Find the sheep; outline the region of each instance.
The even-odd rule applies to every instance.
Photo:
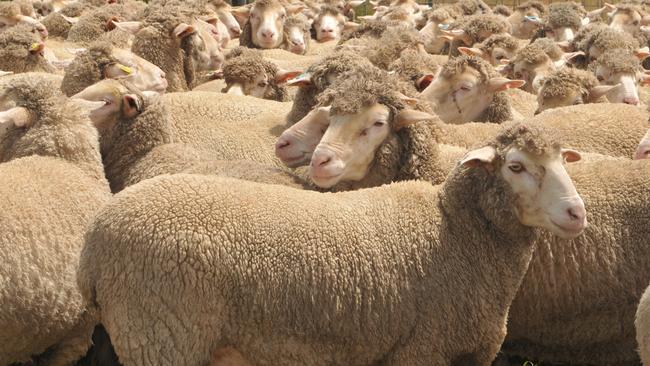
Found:
[[[346,18],[337,8],[330,6],[323,6],[314,19],[312,24],[315,34],[316,41],[322,42],[339,39],[343,31],[346,24]]]
[[[641,77],[641,66],[638,58],[627,49],[611,49],[599,56],[590,66],[599,81],[604,84],[609,85],[621,85],[617,88],[612,88],[607,94],[607,99],[613,103],[624,103],[634,105],[639,105],[639,95],[638,90]]]
[[[343,73],[350,70],[362,70],[376,67],[369,60],[361,56],[350,50],[338,51],[322,59],[308,68],[304,74],[293,80],[288,83],[290,85],[299,85],[299,89],[295,96],[293,104],[290,111],[286,117],[287,125],[290,126],[304,117],[317,103],[316,97],[326,89]]]
[[[474,56],[481,57],[494,66],[497,66],[507,62],[515,56],[519,48],[519,42],[513,37],[507,34],[497,34],[489,37],[474,47],[459,47],[458,50],[463,54],[470,56]]]
[[[546,14],[546,6],[542,3],[536,0],[530,0],[516,6],[512,15],[507,18],[511,25],[512,35],[521,39],[531,39],[540,26],[539,20],[543,18]]]
[[[211,152],[192,147],[187,144],[175,141],[170,111],[165,100],[154,93],[146,96],[127,82],[115,80],[105,80],[87,88],[72,98],[93,101],[107,101],[106,105],[92,112],[91,117],[99,130],[102,156],[106,174],[113,192],[118,192],[129,186],[158,175],[178,173],[210,174],[240,178],[265,183],[283,184],[303,188],[307,185],[296,176],[283,170],[251,161],[231,161],[215,160]]]
[[[233,13],[233,8],[226,2],[222,0],[208,0],[206,5],[208,8],[216,13],[220,21],[219,32],[224,34],[224,29],[232,40],[239,37],[242,31],[242,30]]]
[[[77,2],[68,5],[59,12],[52,12],[43,18],[41,21],[48,31],[50,37],[58,37],[63,39],[67,39],[69,32],[73,24],[78,21],[83,12],[88,9],[87,4]]]
[[[0,33],[0,70],[9,71],[16,73],[33,72],[55,72],[54,68],[45,58],[43,53],[45,45],[36,34],[32,33],[30,26],[24,25],[19,25]]]
[[[534,94],[537,94],[544,78],[557,69],[556,64],[553,59],[554,53],[553,48],[547,48],[539,39],[534,42],[522,48],[502,71],[509,77],[519,79],[525,80],[524,90]]]
[[[448,40],[444,38],[442,32],[443,28],[446,29],[459,18],[461,17],[461,13],[459,9],[453,6],[442,6],[442,7],[435,9],[429,14],[428,23],[419,31],[424,39],[425,50],[430,53],[437,54],[442,54],[448,45]]]
[[[142,29],[138,31],[133,42],[132,52],[161,68],[165,74],[168,82],[168,91],[185,91],[194,87],[197,72],[218,68],[223,60],[223,56],[215,39],[205,33],[205,29],[191,20],[192,15],[180,3],[171,3],[166,6],[151,6],[147,17],[144,21]]]
[[[615,49],[626,49],[630,52],[635,52],[638,48],[638,42],[630,35],[607,27],[601,28],[595,27],[592,31],[587,33],[580,43],[575,43],[575,49],[584,52],[587,64],[591,62],[610,50]]]
[[[260,98],[278,101],[286,101],[290,100],[287,88],[284,84],[287,80],[300,74],[300,71],[288,71],[280,69],[273,63],[264,59],[260,52],[253,51],[249,51],[244,54],[228,59],[224,64],[223,73],[226,84],[223,92],[238,95],[248,95]]]
[[[67,40],[71,42],[84,43],[92,42],[104,33],[109,31],[109,25],[110,21],[127,16],[125,7],[118,4],[110,4],[92,10],[81,16],[77,23],[72,26],[69,31]]]
[[[510,26],[509,22],[499,16],[492,14],[481,14],[466,18],[462,18],[458,21],[450,26],[450,29],[442,32],[453,41],[450,47],[450,55],[455,56],[459,55],[458,46],[464,46],[471,47],[476,43],[482,42],[490,36],[496,34],[502,34],[510,32]]]
[[[353,39],[364,38],[368,37],[373,38],[379,38],[389,29],[395,27],[400,27],[401,25],[397,22],[382,20],[368,20],[360,25],[360,26],[353,29],[350,29],[342,33],[338,43],[340,45]]]
[[[3,20],[0,23],[0,32],[6,31],[7,29],[16,25],[23,25],[28,26],[35,31],[39,33],[41,39],[45,40],[48,36],[47,28],[41,23],[32,17],[22,14],[20,5],[13,2],[0,2],[0,18]]]
[[[242,31],[240,38],[240,45],[252,48],[277,48],[283,43],[283,28],[285,19],[287,14],[293,14],[298,12],[303,8],[300,6],[296,7],[292,6],[284,6],[277,0],[259,0],[254,3],[250,11],[250,15]]]
[[[501,4],[494,7],[493,12],[493,13],[506,18],[512,15],[512,10],[507,6]]]
[[[631,34],[634,34],[638,32],[645,13],[642,11],[641,7],[635,4],[630,4],[620,3],[622,4],[617,4],[614,10],[609,17],[609,26],[614,29]]]
[[[586,11],[582,5],[572,1],[567,2],[553,3],[548,6],[547,13],[543,23],[543,31],[544,35],[558,42],[571,41],[577,31],[581,28],[583,19],[586,15]]]
[[[78,93],[87,87],[105,78],[120,78],[130,81],[140,90],[147,91],[164,92],[167,87],[167,81],[164,74],[160,68],[128,51],[116,48],[107,43],[101,42],[95,42],[77,56],[66,68],[66,72],[61,85],[61,89],[68,97]]]
[[[548,109],[579,104],[596,103],[611,90],[617,88],[617,85],[599,85],[599,81],[592,73],[578,69],[568,68],[564,68],[553,72],[547,77],[544,80],[538,94],[538,107],[536,114]]]
[[[109,200],[110,194],[101,164],[97,132],[80,107],[64,100],[57,91],[56,83],[46,82],[29,74],[20,74],[4,87],[0,99],[12,101],[13,106],[0,112],[0,176],[3,184],[0,190],[3,197],[0,225],[3,234],[0,240],[0,258],[3,264],[0,270],[0,308],[0,323],[2,330],[0,352],[0,364],[29,363],[55,365],[70,365],[82,357],[91,345],[91,335],[97,320],[94,312],[85,307],[75,281],[84,228],[95,211]]]
[[[388,70],[395,73],[402,81],[413,84],[416,90],[420,92],[426,88],[431,82],[441,67],[441,62],[435,55],[431,55],[416,49],[405,49],[402,53],[399,59],[389,65]]]
[[[431,104],[436,114],[447,123],[463,123],[473,121],[500,123],[518,117],[517,112],[513,113],[508,96],[503,91],[509,88],[518,88],[526,83],[522,80],[512,80],[498,76],[490,64],[478,58],[463,55],[448,61],[442,68],[439,74],[421,94],[421,99]]]
[[[310,45],[311,35],[310,31],[311,25],[308,19],[300,14],[292,15],[287,18],[284,24],[284,32],[282,48],[288,51],[296,54],[303,55],[309,51]]]
[[[265,185],[213,177],[180,174],[149,179],[117,195],[96,217],[87,234],[87,241],[80,263],[79,282],[88,302],[97,305],[121,361],[128,364],[158,363],[163,359],[173,364],[206,364],[214,347],[230,344],[246,357],[261,363],[284,364],[371,364],[380,360],[392,364],[490,364],[504,338],[507,309],[530,260],[538,231],[524,225],[542,227],[564,237],[578,236],[585,224],[584,207],[561,163],[563,154],[557,143],[532,127],[514,126],[501,134],[487,146],[469,153],[441,187],[422,182],[408,182],[355,192],[326,195],[274,185]],[[230,216],[236,208],[238,224],[247,226],[233,235],[212,235],[223,230],[223,217]],[[220,263],[220,256],[198,254],[205,248],[239,254],[231,266]],[[289,225],[292,216],[320,223],[304,239],[301,226]],[[174,261],[174,270],[187,275],[177,278],[163,267],[169,256],[178,254],[179,247],[186,260]],[[517,173],[522,164],[544,177],[523,174],[536,182],[524,189]],[[249,250],[238,251],[228,248],[236,243],[256,250],[253,255],[259,265],[238,267],[241,261],[249,262]],[[316,259],[324,262],[307,264],[310,274],[297,276],[296,267]],[[265,218],[271,205],[282,203],[280,214],[272,212],[272,223]],[[448,296],[440,291],[458,292],[459,284],[472,296]],[[156,235],[156,255],[148,254],[150,235]],[[321,223],[323,218],[336,227],[345,222],[346,231],[336,231]],[[169,233],[155,229],[160,221],[175,229]],[[206,277],[191,275],[205,267],[215,275]],[[342,270],[329,274],[329,261],[335,261]],[[199,305],[193,292],[200,291],[207,304]],[[155,223],[145,213],[158,212]],[[221,299],[239,299],[234,306]],[[139,260],[134,270],[126,263]],[[561,227],[551,226],[550,221],[560,222]],[[133,347],[133,336],[141,341]],[[215,282],[214,277],[231,280]],[[365,292],[381,292],[380,297]],[[294,344],[299,337],[304,345]]]
[[[650,278],[648,273],[650,255],[647,244],[648,226],[647,203],[650,198],[650,166],[644,162],[620,159],[568,165],[567,170],[584,200],[589,213],[589,226],[581,236],[569,241],[543,236],[509,311],[508,333],[502,349],[505,354],[522,356],[528,359],[557,364],[626,365],[638,364],[634,327],[634,320],[638,302]]]

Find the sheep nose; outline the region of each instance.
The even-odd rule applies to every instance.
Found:
[[[271,30],[270,31],[266,31],[262,32],[262,36],[265,38],[269,38],[270,39],[274,37],[275,36],[275,32]]]
[[[304,42],[302,40],[298,39],[293,39],[295,40],[291,40],[291,43],[296,46],[300,46],[304,45]]]
[[[166,79],[166,73],[162,72],[160,74],[160,78],[162,79]]]
[[[229,31],[233,33],[235,35],[239,35],[241,34],[241,30],[239,28],[235,27],[231,27],[230,29],[229,27]]]
[[[328,152],[322,152],[318,154],[315,154],[312,158],[311,164],[313,167],[322,168],[326,166],[332,161],[333,157],[332,153]]]
[[[647,159],[650,158],[650,146],[639,146],[635,154],[634,159],[637,160]]]
[[[542,110],[538,109],[534,112],[534,115],[537,115],[541,113],[541,111]]]
[[[623,101],[623,103],[633,105],[638,105],[639,101],[638,98],[634,97],[625,97]]]
[[[285,149],[291,145],[291,143],[288,138],[280,137],[276,143],[275,146],[276,151],[278,151],[284,149]]]
[[[322,32],[327,33],[332,33],[333,31],[333,29],[331,28],[324,28],[323,27]]]
[[[578,206],[578,208],[573,207],[567,209],[567,213],[571,220],[574,221],[580,221],[580,222],[584,220],[586,213],[585,209],[581,206]]]

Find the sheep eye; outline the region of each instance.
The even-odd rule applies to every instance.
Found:
[[[385,125],[385,122],[381,121],[375,121],[373,125],[377,127],[381,127],[381,126]]]
[[[261,82],[257,84],[259,85],[257,86],[261,87],[265,87],[269,84],[266,82]]]
[[[604,81],[604,77],[600,75],[598,75],[597,78],[599,82],[603,82]]]
[[[523,165],[519,163],[511,163],[508,167],[512,172],[516,174],[520,173],[525,170],[524,169]]]
[[[639,25],[639,21],[637,20],[636,20],[631,23],[635,26],[638,26]]]
[[[363,129],[360,134],[360,136],[366,136],[368,132],[368,131],[367,127],[366,129]]]

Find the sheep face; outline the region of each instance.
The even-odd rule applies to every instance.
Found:
[[[469,56],[473,56],[480,57],[494,66],[506,64],[515,56],[516,50],[512,49],[508,49],[503,47],[496,46],[489,50],[482,50],[478,48],[474,47],[470,48],[466,47],[460,47],[458,48],[461,53]]]
[[[535,63],[527,62],[523,60],[515,62],[511,65],[512,73],[515,79],[520,79],[526,82],[523,89],[534,94],[538,94],[540,88],[545,77],[555,70],[555,65],[551,59],[546,55],[542,60]]]
[[[46,27],[40,22],[35,19],[28,16],[22,15],[17,15],[13,17],[1,16],[0,14],[0,33],[8,29],[13,26],[21,24],[27,25],[40,35],[41,39],[44,40],[48,38],[48,32]]]
[[[262,6],[254,5],[248,20],[251,24],[252,34],[252,41],[256,46],[267,49],[278,48],[283,40],[283,32],[284,22],[287,16],[287,12],[284,7],[277,2],[267,2]]]
[[[219,42],[219,33],[215,26],[204,21],[197,19],[193,22],[192,29],[196,30],[196,33],[189,35],[187,41],[190,48],[190,57],[195,61],[195,67],[197,71],[216,70],[222,66],[224,58]]]
[[[358,114],[331,116],[329,126],[315,150],[311,160],[309,174],[312,181],[318,186],[324,188],[329,188],[342,181],[357,181],[364,178],[379,146],[388,136],[391,131],[390,126],[390,109],[380,103],[360,110]]]
[[[216,10],[217,16],[218,14],[219,19],[229,34],[231,39],[238,38],[242,31],[240,25],[230,10],[229,6],[228,8],[221,8]]]
[[[550,81],[548,81],[543,83],[537,98],[538,102],[538,108],[534,114],[538,114],[548,109],[557,108],[574,105],[592,103],[596,103],[601,97],[605,95],[611,90],[619,86],[608,86],[598,85],[591,88],[587,89],[581,85],[571,83],[562,85],[564,92],[560,95],[547,95],[545,88],[551,88]]]
[[[282,162],[289,167],[293,168],[308,164],[311,159],[313,152],[323,136],[329,125],[329,113],[330,109],[327,107],[320,107],[311,111],[305,117],[283,132],[278,139],[275,146],[275,154]]]
[[[607,99],[612,103],[624,103],[634,105],[638,105],[639,101],[639,97],[638,90],[641,76],[636,73],[626,72],[615,72],[602,64],[596,68],[595,74],[599,81],[602,85],[617,86],[619,87],[613,88],[607,94]]]
[[[100,102],[89,112],[89,117],[97,129],[102,133],[112,129],[120,118],[133,118],[142,112],[142,101],[140,97],[130,91],[123,84],[116,80],[106,79],[88,87],[81,92],[71,97],[74,100],[81,100],[89,102]]]
[[[322,42],[338,39],[340,38],[342,32],[346,22],[346,18],[341,14],[337,12],[323,12],[314,19],[313,26],[316,32],[316,37],[317,41]]]
[[[568,26],[562,26],[560,27],[547,29],[546,36],[553,39],[557,42],[562,42],[569,41],[573,40],[578,29],[573,28]]]
[[[168,86],[165,73],[157,66],[152,63],[137,56],[130,51],[114,48],[112,52],[112,56],[119,61],[120,65],[113,64],[104,70],[105,77],[117,79],[117,78],[124,79],[132,83],[138,90],[145,91],[154,91],[160,93],[164,93]]]
[[[0,69],[17,73],[34,71],[49,72],[54,70],[45,58],[45,45],[36,35],[28,33],[20,34],[7,32],[0,35],[0,42],[3,46],[0,50]]]
[[[532,38],[534,34],[541,26],[540,20],[542,15],[538,9],[530,7],[532,8],[516,9],[507,19],[511,26],[511,34],[515,37],[522,39],[528,39]]]
[[[497,152],[491,145],[483,148],[468,152],[461,161],[460,165],[479,166],[483,165],[486,169],[498,171],[509,187],[516,198],[515,207],[515,212],[520,222],[527,226],[545,228],[561,238],[572,238],[577,236],[583,231],[587,224],[584,204],[564,167],[564,162],[571,162],[580,160],[580,154],[572,150],[560,149],[540,155],[535,155],[514,146],[510,147],[503,155],[502,160],[495,163]]]
[[[634,159],[637,160],[642,159],[646,159],[650,158],[650,129],[643,138],[640,143],[635,153]]]
[[[395,132],[410,124],[427,119],[436,118],[430,114],[409,109],[402,109],[392,114],[387,106],[379,103],[361,108],[358,112],[350,114],[330,114],[328,127],[313,153],[310,164],[309,175],[314,184],[322,188],[330,188],[341,182],[359,181],[365,178],[369,171],[380,147],[390,138],[396,138]],[[409,102],[415,102],[415,100],[402,96],[403,99]]]
[[[305,30],[302,25],[298,24],[294,24],[290,25],[285,25],[284,31],[285,43],[285,49],[290,52],[302,55],[307,51],[307,44],[310,40],[305,38],[305,35],[310,33],[304,31]]]
[[[482,77],[478,71],[471,67],[466,67],[463,72],[447,77],[438,75],[426,89],[421,93],[421,97],[432,105],[436,114],[446,123],[464,123],[477,120],[491,103],[495,93],[510,88],[523,86],[525,82],[521,80],[512,80],[501,77],[488,78]]]
[[[635,34],[640,28],[642,19],[642,15],[638,12],[640,11],[630,8],[617,8],[611,16],[610,19],[609,26],[615,29],[633,34]]]

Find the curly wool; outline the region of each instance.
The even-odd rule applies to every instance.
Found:
[[[495,147],[499,155],[504,156],[513,147],[537,156],[548,156],[558,152],[563,145],[560,134],[551,129],[538,124],[523,124],[516,122],[511,122],[503,127],[498,135],[493,140],[488,143],[491,146]]]
[[[523,49],[519,50],[511,62],[513,64],[523,62],[528,64],[535,65],[539,64],[545,61],[549,58],[541,44],[535,43],[526,45]]]
[[[598,58],[594,63],[594,68],[603,67],[609,69],[610,73],[620,73],[636,75],[636,73],[640,71],[641,67],[637,57],[627,49],[608,49],[608,50],[598,57]]]
[[[543,99],[550,98],[564,98],[568,96],[571,90],[576,90],[582,95],[589,95],[589,90],[598,85],[599,85],[599,82],[593,73],[582,70],[571,68],[563,68],[550,74],[545,80],[539,94]]]
[[[305,48],[303,54],[305,54],[309,51],[310,47],[311,39],[311,24],[308,18],[302,14],[294,14],[296,15],[291,15],[286,18],[283,29],[284,33],[283,48],[287,49],[290,38],[288,33],[290,29],[296,27],[300,29],[302,33],[305,44]]]
[[[380,38],[367,41],[368,45],[359,52],[367,58],[376,66],[382,69],[387,70],[390,64],[399,58],[402,52],[410,48],[416,48],[424,43],[422,36],[415,30],[409,27],[402,26],[388,29]]]
[[[517,39],[508,34],[494,34],[486,39],[475,47],[487,53],[491,53],[496,47],[513,52],[519,48],[519,43]]]
[[[486,31],[492,34],[510,33],[510,23],[506,20],[499,16],[494,14],[481,14],[473,16],[462,23],[459,28],[465,31],[471,39],[471,44],[478,43],[486,40],[480,35]]]
[[[389,65],[388,70],[393,71],[404,81],[411,83],[412,85],[423,76],[428,74],[435,75],[441,66],[438,62],[438,59],[432,55],[424,54],[418,50],[408,49],[403,51],[399,59],[398,59]]]
[[[41,20],[41,23],[45,26],[48,31],[50,37],[60,37],[64,39],[68,37],[69,30],[72,28],[72,24],[62,17],[64,16],[57,12],[53,12]]]
[[[586,11],[582,5],[571,1],[563,2],[553,3],[549,5],[545,21],[545,25],[551,29],[555,29],[563,27],[569,27],[576,30],[580,29],[582,25],[582,18],[586,15]]]
[[[552,60],[556,61],[560,59],[564,53],[554,40],[546,37],[541,38],[537,38],[533,43],[533,44],[540,46],[543,50]]]
[[[490,64],[483,60],[477,57],[463,55],[458,57],[449,59],[448,62],[443,65],[440,76],[446,78],[454,77],[452,76],[462,74],[467,67],[471,67],[479,72],[479,80],[482,84],[491,78],[497,76],[496,72]]]
[[[533,1],[528,1],[521,4],[515,7],[514,10],[517,11],[524,13],[532,9],[535,9],[542,16],[546,14],[547,10],[545,5],[541,2],[536,0],[531,0]]]
[[[112,55],[113,48],[111,44],[104,42],[95,42],[89,46],[86,50],[76,56],[74,60],[65,68],[65,74],[61,85],[61,89],[65,95],[70,96],[77,94],[87,87],[103,79],[104,79],[104,69],[108,66],[119,61]]]
[[[605,52],[614,49],[625,49],[631,52],[635,50],[638,46],[638,42],[629,34],[625,32],[621,32],[611,28],[607,27],[593,34],[593,38],[591,43],[587,49],[587,53],[591,47],[595,47]]]
[[[109,4],[96,9],[86,14],[82,15],[78,22],[71,27],[68,34],[68,41],[75,42],[91,42],[95,40],[103,34],[108,31],[107,26],[108,21],[115,18],[122,19],[126,17],[127,13],[123,5],[117,4]]]
[[[32,32],[32,27],[20,24],[12,27],[0,34],[0,70],[21,73],[33,71],[54,72],[54,68],[50,65],[44,57],[39,54],[31,53],[29,50],[32,44],[41,43],[40,37]]]
[[[493,10],[494,13],[501,16],[506,17],[510,17],[508,16],[512,15],[512,10],[508,7],[504,5],[497,5]]]
[[[353,72],[371,69],[377,69],[368,59],[357,54],[356,52],[348,50],[339,50],[323,58],[310,66],[305,72],[310,75],[311,82],[308,86],[300,87],[294,99],[291,111],[287,114],[287,124],[291,125],[300,120],[309,113],[317,103],[316,97],[330,86],[329,78],[338,77],[348,71]]]
[[[343,33],[338,43],[339,45],[344,43],[349,40],[356,39],[364,37],[375,38],[379,38],[391,27],[400,25],[398,22],[384,20],[378,19],[372,19],[374,20],[369,20],[363,23],[359,26],[352,30],[344,32]]]
[[[467,16],[471,15],[488,13],[492,12],[490,8],[486,3],[481,0],[460,0],[456,2],[455,6],[459,8],[462,12],[462,14]]]
[[[439,24],[449,19],[456,19],[462,17],[462,11],[458,7],[447,5],[449,6],[444,6],[434,10],[430,14],[428,18],[430,22],[434,22]]]
[[[20,15],[21,15],[21,9],[19,5],[12,2],[0,2],[0,16],[2,16],[8,18],[14,18]]]
[[[224,63],[223,69],[223,73],[225,81],[228,85],[236,83],[245,84],[254,83],[260,75],[266,75],[270,88],[264,96],[264,99],[279,101],[288,101],[289,95],[286,86],[280,85],[275,81],[275,77],[280,69],[273,63],[264,59],[259,51],[258,54],[249,54],[231,58]]]

